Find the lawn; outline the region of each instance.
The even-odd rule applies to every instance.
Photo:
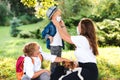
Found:
[[[47,49],[46,48],[45,42],[41,39],[31,39],[33,38],[23,39],[18,37],[16,38],[12,37],[11,38],[9,33],[10,27],[0,27],[0,80],[16,80],[15,70],[15,66],[16,60],[18,57],[19,56],[23,54],[22,49],[25,43],[29,42],[33,42],[33,41],[37,42],[42,46],[43,50],[44,51],[48,53],[49,53],[49,50]],[[97,55],[97,60],[99,71],[99,80],[120,80],[120,62],[119,64],[120,58],[120,47],[99,47],[99,51],[100,55],[98,57]],[[44,26],[45,26],[47,22],[41,23],[39,21],[39,23],[28,25],[24,25],[20,27],[19,28],[19,29],[27,31],[29,30],[33,30],[40,27],[42,29],[44,24]],[[74,51],[70,50],[69,51],[67,50],[63,50],[62,56],[66,58],[75,60]],[[49,69],[49,64],[47,63],[50,63],[46,61],[45,60],[43,64],[45,68]]]

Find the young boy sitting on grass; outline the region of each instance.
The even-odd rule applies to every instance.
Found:
[[[54,55],[48,54],[44,54],[46,53],[42,52],[41,48],[38,43],[34,42],[29,42],[31,43],[28,43],[24,46],[23,51],[26,56],[25,55],[24,64],[24,74],[22,78],[22,80],[32,80],[30,79],[35,80],[50,80],[50,71],[46,70],[47,69],[42,69],[41,66],[42,59],[40,59],[39,56],[40,54],[43,58],[43,59],[48,60],[52,62],[59,62],[68,61],[69,63],[69,60],[67,59],[58,57]]]

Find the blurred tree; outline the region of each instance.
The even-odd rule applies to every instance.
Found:
[[[120,7],[120,0],[96,0],[98,1],[94,2],[93,1],[94,5],[93,11],[94,10],[92,14],[93,15],[95,15],[90,18],[92,18],[96,21],[98,22],[99,21],[103,21],[106,17],[108,19],[112,19],[112,20],[116,18],[119,18],[120,16],[119,12],[120,14],[120,9],[119,11]]]
[[[17,36],[21,30],[17,29],[17,26],[18,28],[21,24],[20,25],[20,21],[17,17],[13,17],[13,19],[11,21],[11,26],[10,24],[11,28],[10,33],[12,37],[17,37]]]
[[[1,1],[0,4],[0,25],[8,25],[9,23],[8,18],[10,17],[11,13],[7,7],[7,4],[3,1]]]
[[[63,18],[66,19],[73,17],[76,17],[76,19],[78,18],[80,19],[84,17],[88,17],[92,19],[94,19],[92,20],[99,22],[97,21],[102,21],[106,18],[111,19],[119,18],[120,14],[119,15],[120,11],[120,0],[110,0],[112,1],[108,0],[60,0],[58,1],[60,5],[59,5],[63,12]]]
[[[98,35],[98,40],[99,46],[120,46],[120,18],[115,18],[117,19],[113,21],[113,20],[108,19],[104,19],[103,22],[97,22],[97,33],[99,36]]]
[[[66,26],[70,27],[74,27],[78,25],[78,21],[79,22],[81,18],[86,17],[90,17],[88,16],[92,15],[93,9],[93,2],[92,4],[91,0],[81,0],[83,1],[79,0],[60,0],[58,1],[59,7],[62,11],[64,13],[62,15],[65,22]]]
[[[40,18],[41,17],[45,17],[46,11],[50,6],[53,6],[58,4],[53,0],[21,0],[21,1],[24,5],[29,7],[30,9],[31,7],[34,8],[36,10],[35,15],[36,17]]]
[[[20,1],[21,0],[8,0],[8,1],[10,4],[11,11],[14,13],[14,16],[20,16],[25,14],[26,13],[29,15],[34,15],[34,8],[28,8],[28,7],[23,5]]]
[[[63,18],[66,18],[64,19],[71,17],[76,17],[77,16],[78,17],[79,15],[79,19],[81,17],[88,16],[92,14],[92,10],[93,8],[91,0],[81,0],[83,1],[79,0],[59,0],[59,4],[61,5],[59,5],[62,10],[63,14]]]

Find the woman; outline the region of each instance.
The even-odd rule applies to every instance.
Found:
[[[63,21],[60,22],[62,23],[59,23],[55,20],[53,21],[57,28],[63,40],[71,44],[73,44],[77,47],[76,48],[74,53],[77,59],[79,65],[78,66],[82,68],[81,73],[80,73],[82,76],[84,80],[97,80],[98,76],[98,69],[96,63],[96,57],[94,57],[98,55],[97,41],[96,40],[95,27],[92,20],[87,18],[83,18],[85,19],[82,19],[79,23],[77,27],[77,31],[78,35],[76,36],[70,36],[67,31]],[[74,73],[70,74],[69,76],[67,76],[61,80],[71,80],[75,79],[80,80],[82,79],[77,79],[75,75],[74,74],[76,73]]]

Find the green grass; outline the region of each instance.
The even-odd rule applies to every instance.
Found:
[[[120,61],[119,63],[120,59],[120,48],[118,47],[111,47],[107,48],[99,48],[100,55],[97,57],[99,72],[100,75],[99,76],[100,79],[105,80],[120,80]]]
[[[43,22],[39,22],[35,24],[23,25],[21,27],[17,27],[20,29],[26,31],[32,31],[39,28],[39,29],[43,30],[43,28],[47,25],[49,21],[46,19],[46,20],[41,21]]]
[[[40,45],[41,47],[42,45],[43,51],[50,53],[49,52],[49,51],[50,50],[46,49],[46,46],[43,40],[41,39],[31,39],[33,38],[26,39],[18,38],[18,37],[16,38],[10,37],[9,31],[10,29],[10,27],[0,27],[0,80],[16,80],[15,69],[15,64],[18,57],[19,56],[23,54],[22,49],[25,44],[25,43],[32,42],[34,41],[39,43]],[[120,48],[118,47],[105,47],[103,48],[99,48],[99,52],[100,52],[99,56],[97,56],[97,60],[99,71],[99,80],[120,80],[120,62],[119,64],[120,58]],[[48,22],[44,21],[43,23],[39,22],[39,23],[27,25],[24,25],[21,27],[18,28],[25,31],[27,31],[33,30],[37,28],[43,29],[43,28],[46,24]],[[64,50],[62,54],[63,57],[70,59],[76,60],[75,56],[74,55],[74,51],[68,51]],[[45,68],[49,69],[50,64],[47,64],[51,62],[44,61],[44,63],[43,63]]]

